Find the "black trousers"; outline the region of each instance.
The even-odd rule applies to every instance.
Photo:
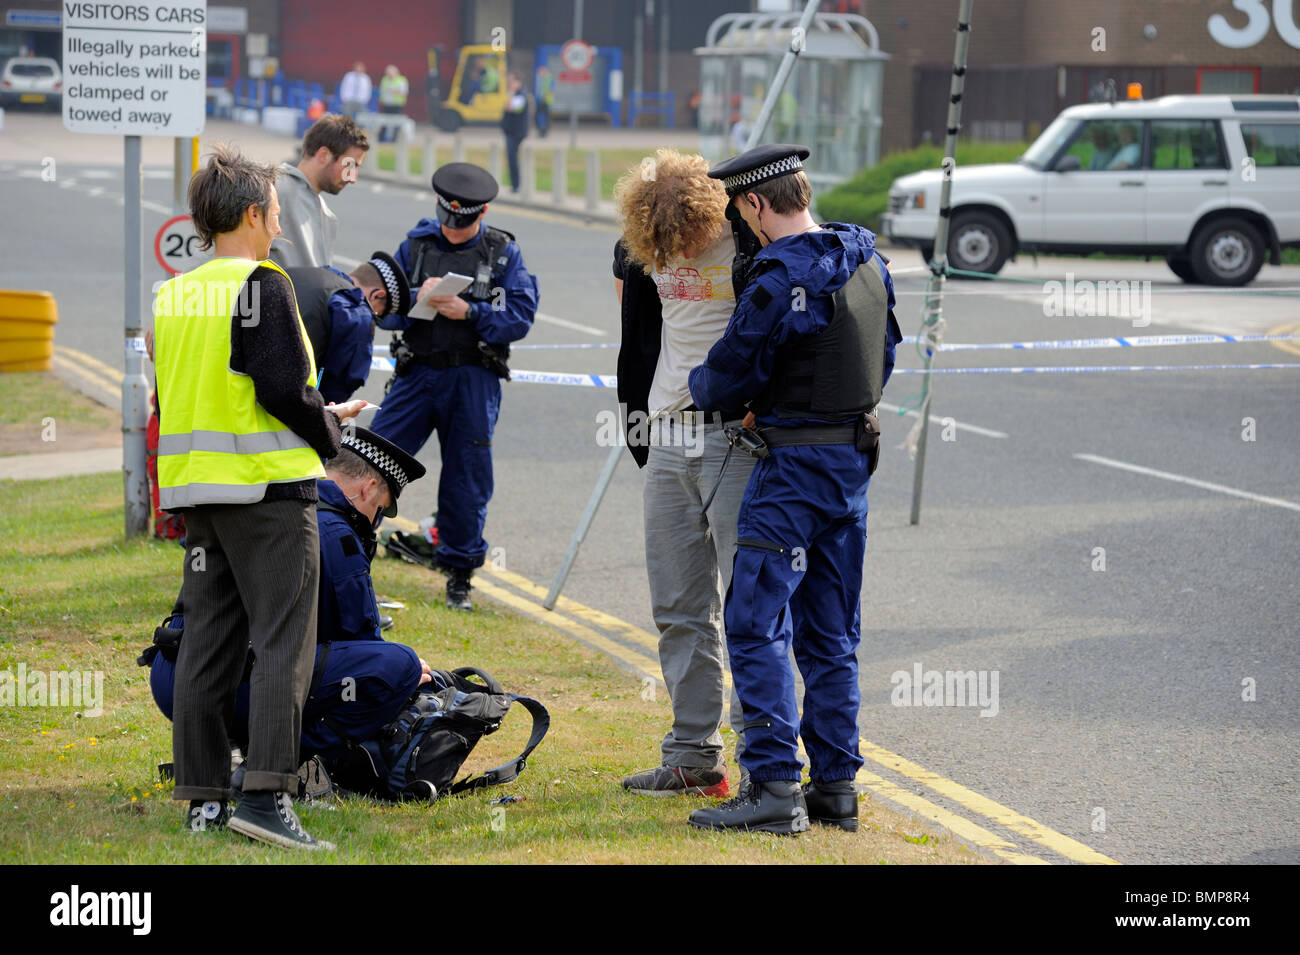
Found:
[[[250,643],[257,661],[251,681],[245,791],[295,791],[303,706],[310,686],[316,638],[320,554],[315,503],[297,500],[282,500],[246,505],[201,505],[186,512],[187,546],[184,571],[185,633],[176,664],[173,740],[177,800],[229,798],[230,748],[226,728]]]
[[[518,192],[521,184],[519,160],[519,149],[524,137],[507,134],[505,138],[506,142],[506,151],[510,176],[512,191]]]

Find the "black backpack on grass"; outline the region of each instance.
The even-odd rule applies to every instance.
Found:
[[[549,730],[549,713],[537,700],[505,692],[497,681],[481,669],[464,667],[451,671],[433,670],[433,681],[420,688],[376,739],[350,744],[346,753],[326,764],[331,778],[341,788],[391,801],[430,800],[513,781],[525,768],[527,758]],[[453,781],[479,739],[496,731],[514,702],[520,703],[533,717],[532,731],[522,754],[480,776]],[[468,676],[477,676],[483,683],[472,682]]]

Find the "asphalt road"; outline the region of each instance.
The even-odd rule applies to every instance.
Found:
[[[936,375],[933,414],[957,424],[931,426],[921,524],[909,526],[913,468],[901,445],[913,419],[885,415],[886,447],[871,489],[861,660],[863,737],[1128,864],[1299,862],[1300,654],[1296,576],[1300,513],[1300,375],[1295,369]],[[944,307],[950,342],[1001,342],[1203,332],[1261,332],[1300,321],[1300,267],[1271,268],[1247,291],[1225,293],[1184,287],[1159,263],[1047,259],[1015,263],[1006,274],[1026,282],[950,283]],[[49,289],[60,303],[58,342],[122,367],[121,169],[61,164],[56,182],[41,182],[39,164],[0,162],[0,287]],[[608,452],[597,444],[597,414],[616,405],[610,390],[510,383],[494,443],[497,486],[486,535],[509,570],[549,584]],[[612,229],[539,213],[495,211],[488,220],[515,233],[541,288],[541,314],[526,345],[616,343],[618,314],[611,286]],[[625,455],[565,591],[572,598],[650,630],[638,471]],[[1300,358],[1268,343],[1095,350],[945,352],[936,367],[1290,363]],[[338,252],[344,263],[396,247],[404,232],[431,209],[428,192],[362,182],[330,201],[343,224]],[[1149,320],[1144,307],[1121,317],[1049,317],[1043,282],[1078,279],[1150,281]],[[997,706],[894,706],[895,673],[973,670],[998,680]],[[615,350],[518,350],[513,367],[613,374]],[[916,253],[899,252],[894,262],[905,334],[917,329],[924,279]],[[146,284],[163,276],[152,262],[152,234],[167,217],[171,184],[162,172],[146,177]],[[403,514],[418,519],[436,500],[436,481],[426,479],[403,494]],[[899,373],[884,394],[893,406],[916,399],[921,379]],[[920,366],[914,348],[902,347],[899,370]],[[362,394],[380,401],[383,381],[378,375]],[[437,475],[435,441],[421,455]]]

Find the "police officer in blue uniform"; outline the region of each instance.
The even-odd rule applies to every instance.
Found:
[[[397,516],[396,502],[404,486],[426,474],[424,466],[396,446],[362,427],[344,429],[339,455],[326,463],[327,477],[316,482],[319,498],[317,509],[321,563],[316,655],[310,692],[303,713],[300,754],[303,759],[318,755],[330,759],[344,752],[347,742],[371,738],[390,722],[419,685],[430,680],[430,669],[409,646],[383,641],[369,566],[376,550],[375,528],[384,516]],[[170,719],[173,707],[175,649],[183,631],[183,594],[169,627],[160,628],[140,662],[151,667],[151,690],[161,711]],[[246,745],[247,736],[249,673],[256,664],[252,657],[238,691],[229,734],[233,743]]]
[[[301,318],[308,333],[319,374],[317,389],[327,402],[343,403],[366,382],[371,368],[375,322],[391,314],[405,314],[410,308],[410,291],[403,271],[388,253],[376,250],[367,262],[359,263],[350,275],[333,268],[293,267],[286,269],[293,286]]]
[[[488,547],[483,535],[488,501],[493,491],[491,442],[500,407],[500,378],[508,378],[509,344],[524,337],[531,328],[538,303],[537,281],[527,270],[513,235],[483,223],[488,204],[498,193],[498,183],[487,171],[466,162],[440,166],[431,179],[437,202],[435,219],[424,218],[408,233],[394,257],[414,287],[422,290],[450,272],[470,277],[474,282],[461,294],[427,299],[439,314],[430,321],[397,314],[381,320],[380,327],[404,332],[391,346],[397,370],[371,428],[411,454],[417,454],[434,429],[438,432],[442,459],[436,518],[439,542],[435,560],[448,573],[447,602],[451,608],[472,610],[469,594],[472,571],[483,564]]]
[[[754,148],[709,170],[724,184],[733,206],[763,243],[724,335],[689,377],[690,392],[699,407],[749,407],[742,445],[759,457],[743,498],[738,519],[738,550],[724,612],[732,672],[744,714],[746,747],[740,758],[751,782],[733,801],[691,813],[690,824],[704,829],[749,829],[789,834],[807,829],[810,820],[856,831],[858,812],[853,780],[862,764],[857,732],[859,611],[866,532],[867,486],[878,455],[879,432],[873,411],[893,367],[895,346],[901,337],[892,315],[892,281],[871,233],[854,224],[816,224],[808,210],[813,195],[801,165],[810,152],[802,146],[777,145]],[[792,648],[806,688],[801,720],[788,655]],[[797,742],[801,735],[809,756],[811,783],[801,791]]]

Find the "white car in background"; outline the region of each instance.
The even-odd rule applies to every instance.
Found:
[[[8,60],[0,72],[0,106],[26,105],[43,106],[54,109],[62,108],[62,81],[60,66],[54,59],[43,57],[16,57]]]
[[[1015,163],[962,166],[959,145],[952,180],[948,260],[952,269],[994,274],[1017,252],[1106,253],[1163,256],[1173,272],[1185,281],[1236,287],[1251,282],[1267,259],[1277,265],[1282,247],[1300,247],[1300,96],[1268,95],[1165,96],[1155,100],[1081,105],[1064,110]],[[901,177],[892,184],[881,231],[890,240],[932,255],[943,172],[933,169]]]

